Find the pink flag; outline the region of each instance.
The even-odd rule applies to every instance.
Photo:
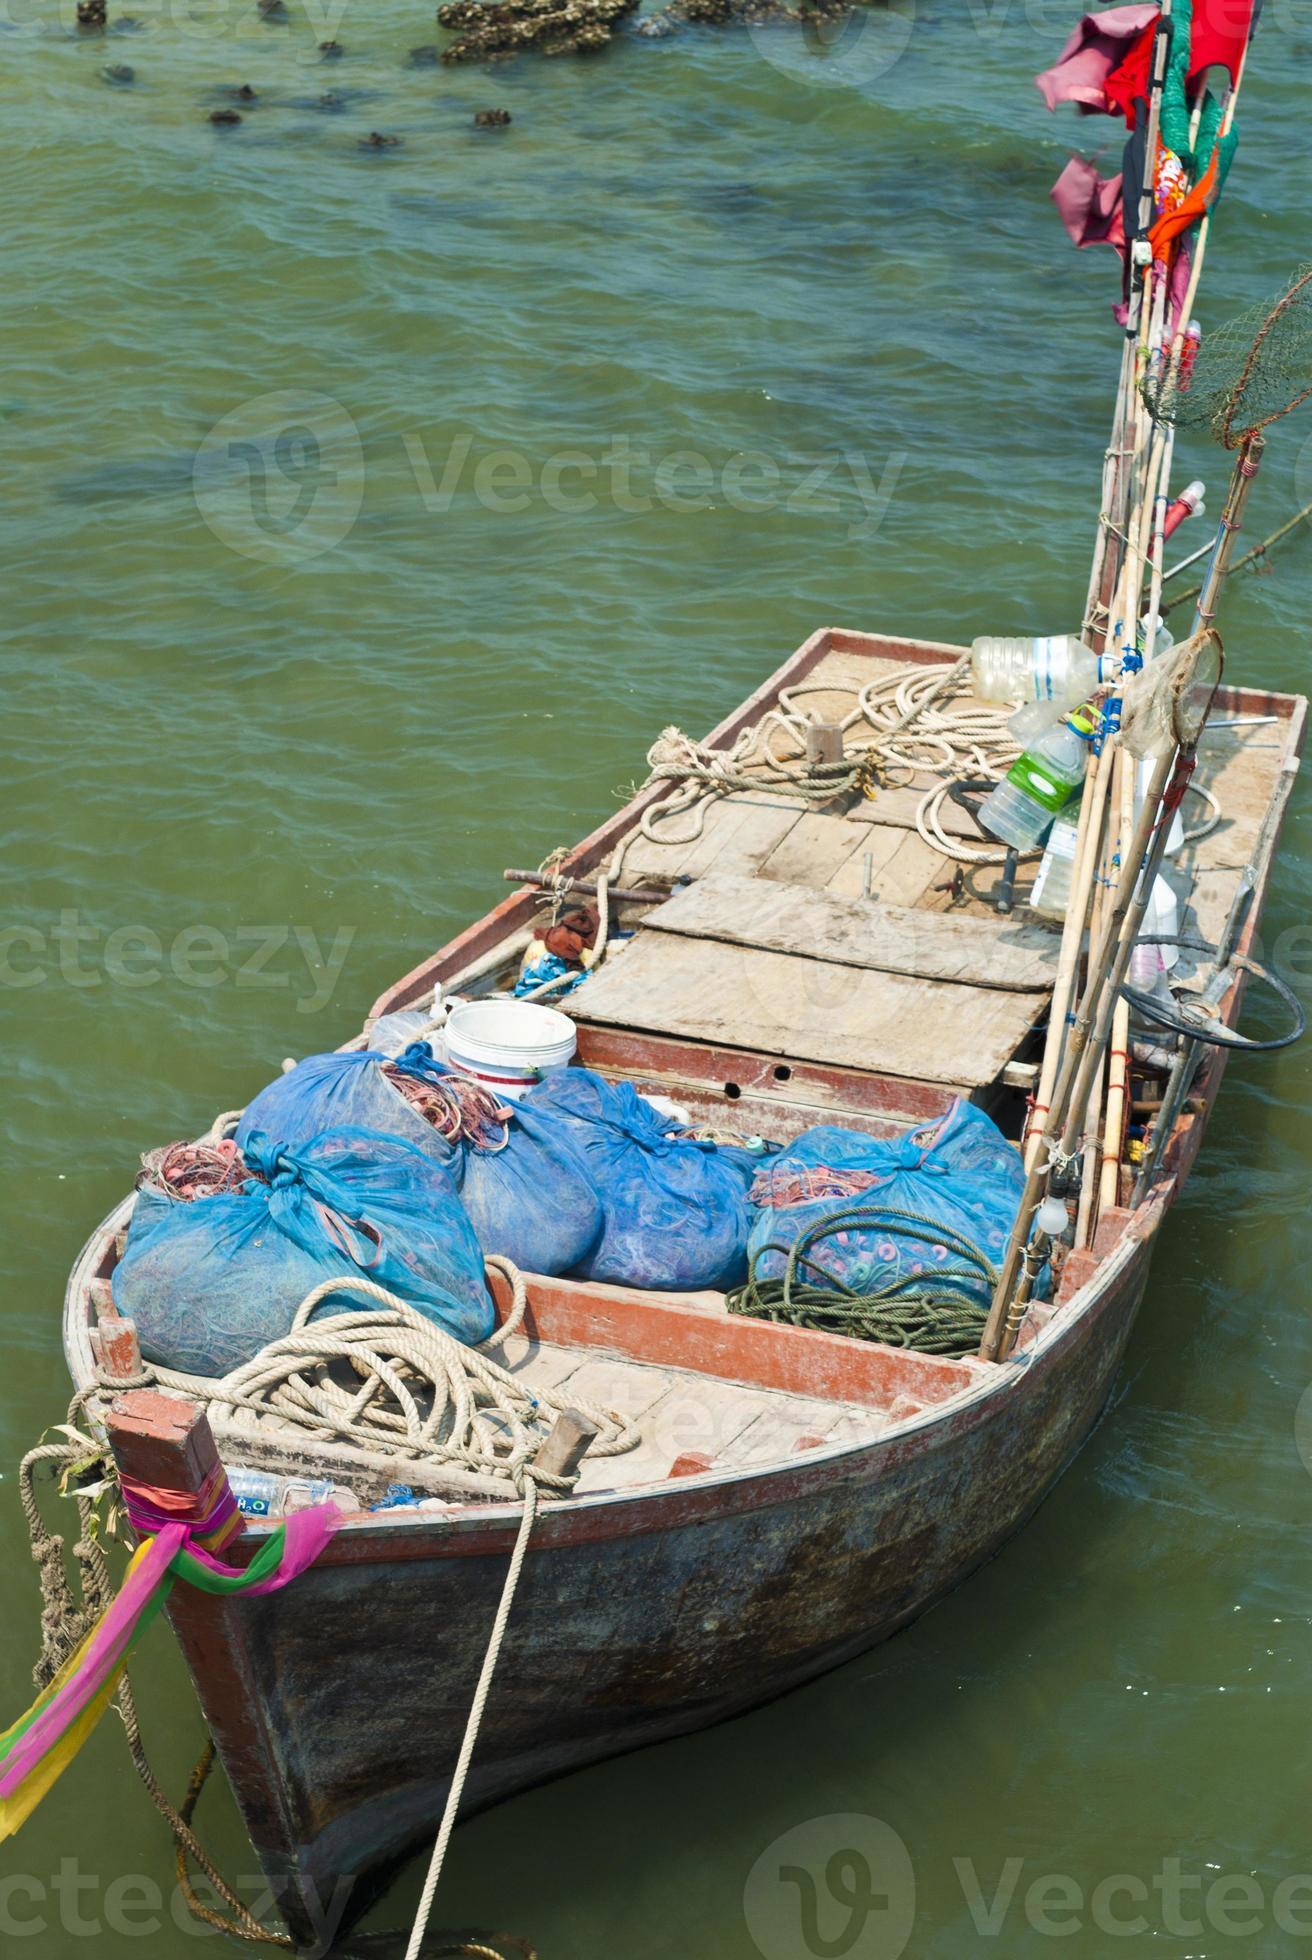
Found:
[[[1034,78],[1050,110],[1063,102],[1074,101],[1086,112],[1109,112],[1115,105],[1108,103],[1104,86],[1108,76],[1119,66],[1136,37],[1158,17],[1159,9],[1156,4],[1129,4],[1083,15],[1054,66]]]
[[[1103,243],[1112,244],[1124,258],[1125,243],[1121,173],[1109,179],[1101,179],[1093,163],[1074,155],[1065,167],[1050,193],[1072,241],[1080,247]]]

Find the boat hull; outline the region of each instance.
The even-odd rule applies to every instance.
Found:
[[[975,1393],[879,1442],[749,1479],[679,1481],[656,1493],[545,1513],[534,1536],[467,1788],[466,1812],[598,1759],[712,1724],[809,1680],[876,1644],[919,1615],[998,1549],[1039,1503],[1088,1435],[1108,1395],[1145,1285],[1153,1233],[1140,1229],[1102,1267],[1087,1304],[1064,1313],[1021,1359]],[[505,1573],[514,1527],[496,1519],[458,1531],[431,1520],[342,1535],[322,1562],[287,1593],[221,1607],[178,1590],[173,1618],[254,1845],[293,1934],[307,1950],[323,1953],[373,1895],[378,1881],[439,1819]]]

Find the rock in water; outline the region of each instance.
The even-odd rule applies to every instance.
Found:
[[[588,52],[604,47],[610,41],[614,25],[636,9],[639,0],[484,0],[445,0],[436,13],[439,26],[456,32],[459,38],[444,50],[441,60],[448,64],[497,60],[533,48],[546,57]]]

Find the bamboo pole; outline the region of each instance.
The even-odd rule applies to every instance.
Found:
[[[1284,524],[1234,562],[1231,570],[1237,572],[1258,559],[1306,520],[1312,519],[1312,502],[1308,502]],[[1197,598],[1202,589],[1201,584],[1171,597],[1162,609],[1164,613]],[[1211,544],[1201,547],[1194,557],[1202,557],[1215,548],[1215,539]]]
[[[1065,1038],[1067,1021],[1076,993],[1079,966],[1094,886],[1092,867],[1098,862],[1107,797],[1106,770],[1110,768],[1110,753],[1106,748],[1086,777],[1072,868],[1071,887],[1059,951],[1048,1030],[1038,1084],[1027,1120],[1024,1154],[1027,1170],[1035,1160],[1050,1107]]]
[[[1157,758],[1121,871],[1109,922],[1091,957],[1089,978],[1053,1094],[1053,1104],[1043,1133],[1044,1157],[1029,1170],[981,1345],[981,1359],[1005,1359],[1018,1330],[1033,1276],[1046,1256],[1048,1239],[1040,1232],[1030,1244],[1035,1217],[1055,1161],[1069,1159],[1096,1068],[1107,1045],[1117,999],[1171,828],[1160,806],[1177,767],[1193,758],[1168,752]],[[1259,430],[1244,437],[1233,473],[1214,554],[1196,617],[1196,634],[1210,627],[1227,574],[1231,549],[1266,444]]]
[[[1118,621],[1128,626],[1131,602],[1136,629],[1143,573],[1148,559],[1148,527],[1161,497],[1168,495],[1174,432],[1153,430],[1145,456],[1143,438],[1147,417],[1138,386],[1151,343],[1154,320],[1162,331],[1169,302],[1169,277],[1154,288],[1146,308],[1141,284],[1135,314],[1124,340],[1111,444],[1105,454],[1098,530],[1084,613],[1084,634],[1106,652]],[[1113,739],[1086,780],[1068,907],[1039,1082],[1022,1143],[1027,1170],[1034,1170],[1059,1075],[1071,1005],[1075,992],[1103,825],[1110,792]],[[1166,55],[1165,36],[1159,38],[1150,93],[1145,174],[1136,229],[1138,239],[1145,238],[1152,216],[1153,167]],[[1209,220],[1205,219],[1191,264],[1190,278],[1166,361],[1178,371],[1188,321],[1200,278]],[[1122,549],[1119,565],[1112,544],[1129,535],[1136,483],[1139,478],[1137,549]],[[1223,131],[1231,127],[1243,66],[1242,62],[1222,122]],[[1154,611],[1160,595],[1161,551],[1159,547],[1154,575]],[[1139,584],[1131,588],[1133,560],[1138,562]],[[1160,483],[1159,497],[1152,496],[1153,485]],[[1162,18],[1170,17],[1168,0]]]
[[[1104,455],[1099,520],[1083,617],[1083,632],[1087,642],[1091,636],[1105,645],[1106,623],[1097,620],[1105,569],[1114,533],[1111,513],[1118,500],[1119,491],[1124,479],[1126,455],[1123,447],[1135,366],[1135,342],[1127,333],[1122,344],[1122,360],[1109,443]]]
[[[1106,814],[1100,850],[1096,864],[1090,916],[1090,948],[1100,942],[1105,927],[1110,860],[1116,846],[1115,787],[1118,772],[1115,746],[1106,741],[1102,753],[1109,757]],[[1086,1243],[1093,1194],[1087,1148],[1082,1157],[1074,1239],[1076,1247]],[[1095,1079],[1094,1094],[1098,1092],[1100,1083]]]
[[[1115,1205],[1119,1195],[1120,1168],[1124,1145],[1129,1083],[1130,1012],[1128,1001],[1118,995],[1113,1023],[1108,1063],[1108,1083],[1105,1121],[1102,1140],[1100,1183],[1097,1204],[1099,1211]],[[1135,809],[1135,768],[1133,759],[1119,747],[1117,760],[1120,782],[1119,834],[1122,849],[1127,848],[1133,831]],[[1090,1243],[1096,1224],[1096,1212],[1088,1240],[1077,1243]]]
[[[1028,1175],[979,1352],[983,1360],[1004,1360],[1014,1340],[1031,1288],[1021,1284],[1023,1270],[1036,1272],[1047,1254],[1048,1239],[1040,1232],[1031,1247],[1031,1231],[1052,1170],[1058,1162],[1070,1160],[1095,1069],[1102,1059],[1102,1005],[1113,1002],[1124,975],[1142,914],[1135,918],[1135,889],[1141,872],[1146,873],[1165,840],[1164,827],[1158,827],[1156,846],[1154,832],[1159,805],[1168,786],[1175,760],[1170,752],[1157,760],[1129,855],[1121,873],[1111,914],[1090,961],[1091,977],[1068,1042],[1044,1136],[1045,1156]],[[1128,920],[1132,926],[1128,936],[1122,931]]]
[[[1137,648],[1143,582],[1151,554],[1151,528],[1158,504],[1157,489],[1167,452],[1162,432],[1151,421],[1138,384],[1146,370],[1153,342],[1161,343],[1167,300],[1167,278],[1157,278],[1149,304],[1141,308],[1132,412],[1133,438],[1130,466],[1130,492],[1120,573],[1108,626],[1109,635],[1116,634],[1127,655]],[[1084,1114],[1083,1164],[1074,1243],[1079,1248],[1091,1242],[1107,1181],[1101,1165],[1114,1133],[1119,1158],[1127,1078],[1123,1066],[1113,1057],[1110,1069],[1100,1065],[1091,1082],[1092,1103]],[[1132,824],[1125,821],[1126,769],[1115,730],[1109,732],[1105,743],[1112,756],[1107,795],[1109,809],[1099,898],[1108,890],[1114,865],[1129,840]],[[1114,1044],[1119,1055],[1128,1050],[1128,1009],[1121,1034]],[[1105,904],[1095,906],[1095,919],[1102,920]],[[1108,1104],[1103,1114],[1104,1090]]]

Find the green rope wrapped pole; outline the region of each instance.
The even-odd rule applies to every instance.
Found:
[[[987,1301],[997,1283],[997,1271],[971,1241],[930,1218],[876,1207],[858,1207],[824,1216],[789,1245],[772,1243],[761,1246],[753,1256],[747,1283],[727,1296],[729,1312],[955,1358],[976,1353],[987,1318]],[[864,1293],[848,1286],[811,1254],[813,1246],[852,1229],[879,1231],[883,1236],[926,1239],[945,1246],[962,1264],[934,1268],[932,1275],[912,1272],[897,1276],[878,1289]],[[769,1254],[781,1254],[786,1261],[782,1277],[762,1278],[760,1262]],[[932,1293],[925,1283],[932,1276]]]

